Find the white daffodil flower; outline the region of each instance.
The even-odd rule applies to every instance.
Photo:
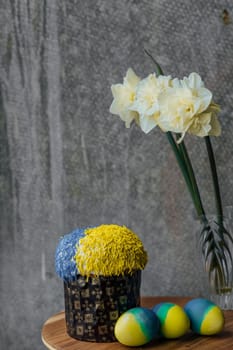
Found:
[[[131,105],[130,109],[138,112],[139,116],[139,124],[142,130],[146,133],[150,131],[158,124],[157,119],[160,113],[158,101],[158,98],[162,91],[166,90],[166,88],[170,85],[171,81],[171,76],[160,76],[158,77],[154,74],[150,74],[148,77],[140,81],[136,89],[136,94],[134,103]]]
[[[178,142],[181,142],[187,132],[202,137],[209,135],[218,136],[221,132],[221,128],[216,115],[219,111],[219,107],[212,102],[212,93],[205,87],[200,75],[194,72],[187,77],[180,79],[176,78],[172,80],[170,76],[165,76],[161,75],[157,77],[154,72],[142,80],[137,76],[131,68],[129,68],[124,79],[123,84],[116,84],[111,87],[114,99],[110,108],[110,112],[119,116],[125,123],[126,127],[130,127],[132,121],[135,120],[144,133],[148,133],[157,125],[165,132],[171,132],[180,133],[181,137]]]
[[[192,73],[189,77],[184,80],[180,81],[176,79],[172,82],[172,86],[170,89],[169,87],[162,93],[160,95],[158,99],[159,104],[160,112],[158,123],[160,127],[163,131],[169,131],[177,133],[182,133],[182,139],[189,128],[193,123],[193,120],[196,115],[199,115],[206,110],[211,102],[212,98],[212,93],[208,89],[204,88],[200,77],[196,73]]]
[[[129,109],[131,106],[135,99],[136,88],[138,83],[139,83],[140,79],[134,72],[131,68],[129,68],[124,79],[123,84],[116,84],[111,86],[111,89],[114,99],[110,107],[110,111],[111,113],[119,116],[124,121],[127,128],[130,127],[131,122],[135,119],[138,120],[138,113]]]
[[[188,130],[188,132],[197,136],[204,137],[208,135],[213,136],[219,136],[221,133],[221,127],[217,117],[217,114],[220,110],[219,106],[213,103],[211,103],[207,110],[200,114],[195,116],[191,125]]]

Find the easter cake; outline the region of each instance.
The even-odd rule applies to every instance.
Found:
[[[112,225],[101,225],[97,227],[90,227],[82,229],[77,229],[61,238],[56,249],[55,260],[56,273],[64,282],[65,310],[67,333],[74,338],[81,340],[97,342],[111,342],[116,340],[114,333],[114,327],[118,318],[126,311],[140,305],[140,294],[141,272],[144,268],[147,262],[147,254],[141,241],[135,233],[124,226]]]

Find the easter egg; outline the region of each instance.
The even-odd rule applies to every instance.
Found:
[[[160,321],[161,327],[160,332],[162,337],[173,339],[173,338],[177,338],[182,336],[188,331],[190,326],[190,322],[188,317],[184,310],[179,306],[173,303],[168,302],[164,302],[159,304],[158,304],[153,307],[153,311],[156,314]]]
[[[122,344],[128,346],[140,346],[146,344],[152,340],[158,335],[159,331],[160,324],[158,318],[152,310],[142,307],[137,307],[130,309],[121,315],[117,321],[115,325],[114,333],[117,340]]]
[[[191,329],[195,332],[202,335],[213,335],[219,333],[223,329],[224,323],[224,316],[221,310],[217,305],[210,301],[206,299],[201,298],[197,298],[190,301],[186,304],[184,308],[190,320],[191,324]]]

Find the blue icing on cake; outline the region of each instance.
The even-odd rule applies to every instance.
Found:
[[[75,279],[78,272],[75,261],[73,258],[76,253],[76,245],[80,242],[78,241],[86,235],[84,233],[87,228],[78,228],[71,232],[61,237],[56,250],[55,257],[55,267],[57,275],[65,281],[71,281]]]

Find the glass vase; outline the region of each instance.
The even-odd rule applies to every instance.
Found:
[[[207,276],[209,289],[208,293],[209,299],[218,305],[223,310],[233,310],[233,233],[232,235],[233,227],[233,207],[227,207],[224,211],[224,215],[220,217],[219,216],[209,215],[201,218],[201,229],[198,234],[198,248],[201,255],[201,259]]]

